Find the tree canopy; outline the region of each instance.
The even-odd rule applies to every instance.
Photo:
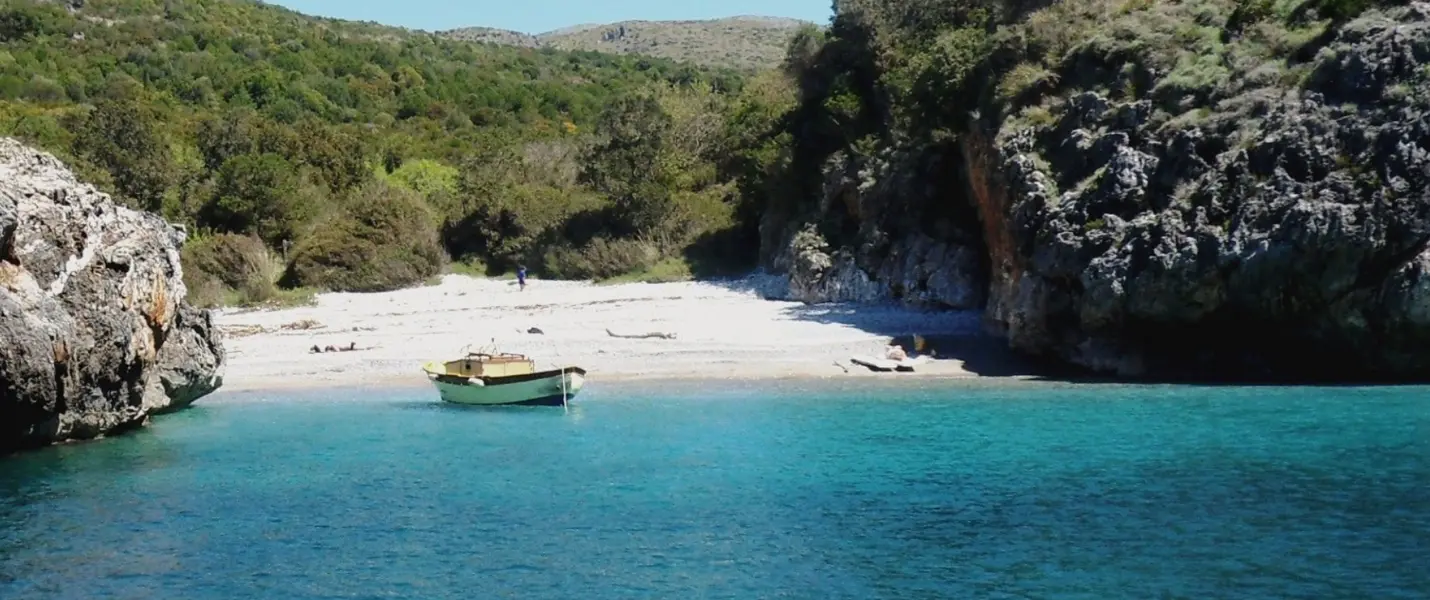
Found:
[[[729,228],[736,202],[714,175],[679,177],[679,173],[714,172],[719,123],[742,95],[746,77],[733,70],[700,67],[654,58],[465,43],[422,32],[312,17],[250,0],[98,0],[65,3],[17,0],[0,8],[0,134],[15,136],[61,156],[81,174],[128,204],[192,226],[200,239],[223,234],[261,239],[261,246],[242,245],[246,252],[268,251],[299,275],[285,281],[334,289],[372,289],[410,285],[450,260],[481,262],[498,271],[524,261],[537,270],[558,271],[544,257],[581,256],[596,238],[650,244],[657,258],[678,257],[709,224]],[[442,252],[415,251],[402,240],[371,233],[376,224],[420,224],[441,242]],[[235,277],[198,272],[222,262],[193,260],[193,278],[232,283]],[[368,277],[361,262],[402,266],[393,277]],[[348,252],[358,247],[363,260],[316,256],[321,251]],[[666,139],[687,127],[701,140],[693,144]],[[384,195],[382,218],[360,216]],[[422,219],[398,219],[393,211],[423,213]]]

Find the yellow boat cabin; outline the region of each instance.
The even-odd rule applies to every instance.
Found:
[[[440,370],[433,369],[431,364],[427,369],[429,373],[464,379],[477,378],[495,378],[535,374],[535,361],[523,355],[511,353],[494,354],[476,353],[461,359],[449,361],[440,365]]]

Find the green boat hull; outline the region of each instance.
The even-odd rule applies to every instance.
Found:
[[[440,376],[432,379],[443,401],[457,404],[473,406],[560,406],[576,396],[584,385],[585,370],[577,367],[566,368],[516,376],[479,378],[470,380],[456,377]]]

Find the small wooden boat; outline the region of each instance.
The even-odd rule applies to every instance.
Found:
[[[425,364],[423,369],[438,390],[443,401],[466,405],[492,406],[505,405],[536,406],[561,406],[579,393],[584,383],[585,370],[578,367],[565,367],[537,372],[533,360],[521,354],[476,352],[461,359]]]

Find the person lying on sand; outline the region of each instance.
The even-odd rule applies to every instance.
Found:
[[[348,346],[342,347],[336,347],[329,345],[323,348],[320,348],[316,345],[312,346],[309,351],[311,353],[344,352],[358,351],[360,349],[356,347],[356,342],[351,342]]]

